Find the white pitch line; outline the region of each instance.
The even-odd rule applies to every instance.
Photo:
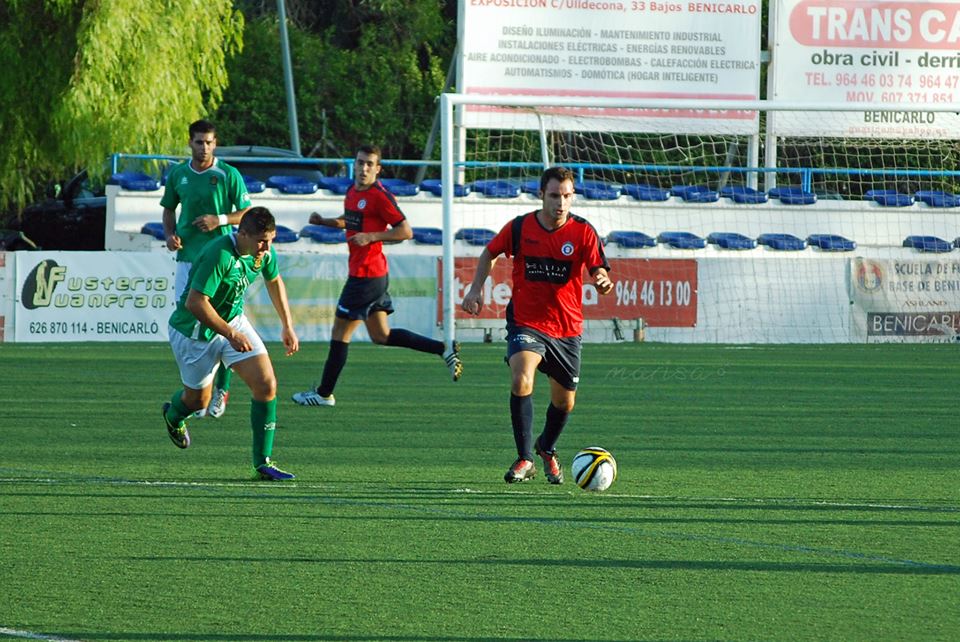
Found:
[[[154,487],[209,488],[231,488],[286,491],[292,489],[304,490],[347,491],[376,487],[379,492],[420,495],[475,494],[498,495],[505,494],[526,494],[523,489],[510,488],[504,491],[494,491],[464,487],[445,489],[434,489],[382,487],[366,483],[323,483],[286,482],[282,483],[246,481],[230,482],[210,482],[147,480],[104,478],[5,477],[0,479],[0,484],[30,484],[121,485]],[[778,498],[686,496],[618,493],[609,491],[602,493],[601,497],[654,501],[752,503],[760,505],[793,504],[805,504],[828,507],[939,512],[960,512],[960,505],[935,505],[862,502],[789,497]],[[566,494],[575,494],[570,490]]]
[[[0,627],[0,635],[22,639],[39,640],[47,642],[82,642],[81,640],[77,640],[52,636],[25,631]]]

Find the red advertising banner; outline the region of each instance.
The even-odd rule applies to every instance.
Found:
[[[697,264],[696,260],[647,259],[609,259],[611,266],[610,276],[615,288],[606,296],[600,295],[586,276],[583,288],[584,319],[617,319],[626,320],[643,319],[648,327],[695,327],[697,320]],[[497,261],[483,288],[483,307],[478,317],[467,314],[459,306],[472,280],[477,264],[477,258],[457,257],[454,265],[455,313],[455,319],[503,319],[512,293],[512,260],[502,257]],[[443,266],[440,260],[438,281],[443,289]],[[442,320],[442,298],[438,298],[438,320]]]

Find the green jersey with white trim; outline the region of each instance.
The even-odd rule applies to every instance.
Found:
[[[177,217],[176,232],[182,242],[182,247],[177,254],[177,261],[192,263],[209,241],[232,232],[231,226],[220,226],[208,232],[200,231],[193,223],[197,217],[205,215],[224,215],[249,207],[251,203],[245,184],[239,170],[215,157],[213,166],[201,172],[194,170],[189,161],[174,165],[167,177],[165,190],[160,202],[162,207],[174,210],[180,205],[180,211]]]
[[[236,234],[231,234],[208,243],[192,264],[188,279],[189,286],[183,293],[169,321],[172,328],[191,339],[209,342],[217,333],[201,324],[185,305],[191,288],[207,296],[216,312],[224,321],[229,322],[243,312],[243,296],[248,286],[261,273],[267,282],[276,279],[279,273],[274,246],[259,261],[252,255],[239,255],[236,245]]]

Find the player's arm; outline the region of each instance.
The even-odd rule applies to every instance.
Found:
[[[412,228],[407,220],[403,219],[402,221],[384,231],[374,232],[359,232],[350,238],[350,243],[362,247],[377,242],[397,242],[409,239],[413,237]]]
[[[226,322],[221,318],[209,301],[209,297],[198,290],[190,288],[184,307],[201,323],[226,338],[234,349],[240,352],[248,352],[253,348],[246,336],[237,332]]]
[[[590,270],[590,273],[600,294],[608,294],[613,289],[614,285],[609,276],[607,270],[603,267],[597,267]]]
[[[219,215],[213,214],[202,215],[195,218],[193,224],[201,231],[208,232],[226,225],[238,225],[243,216],[250,208],[249,206],[242,209],[226,214]]]
[[[287,350],[286,355],[289,356],[297,352],[299,348],[299,340],[294,328],[287,297],[285,286],[282,278],[278,275],[275,279],[265,282],[266,289],[281,322],[282,326],[281,335],[282,341]]]
[[[176,214],[175,210],[164,207],[162,215],[162,219],[167,249],[171,251],[179,250],[182,246],[182,241],[176,231]]]
[[[474,315],[478,315],[482,307],[482,290],[484,284],[499,256],[493,256],[486,246],[477,259],[477,267],[469,289],[462,302],[461,306],[464,311]]]
[[[312,212],[309,218],[309,223],[315,225],[320,225],[340,229],[344,229],[346,226],[344,215],[336,218],[324,217],[317,212]]]

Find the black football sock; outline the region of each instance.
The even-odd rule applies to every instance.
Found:
[[[546,419],[543,432],[539,438],[539,445],[542,451],[553,452],[560,435],[564,428],[570,414],[557,408],[551,403],[548,407],[546,414]]]
[[[327,397],[332,394],[342,370],[347,360],[349,343],[335,340],[331,340],[327,360],[324,366],[320,385],[316,391],[320,396]]]
[[[385,344],[386,346],[402,347],[428,353],[442,355],[444,351],[444,344],[440,341],[435,340],[412,332],[404,329],[391,329]]]
[[[522,396],[511,394],[510,401],[510,408],[513,431],[518,455],[521,458],[533,461],[533,437],[532,433],[533,411],[532,395]]]

